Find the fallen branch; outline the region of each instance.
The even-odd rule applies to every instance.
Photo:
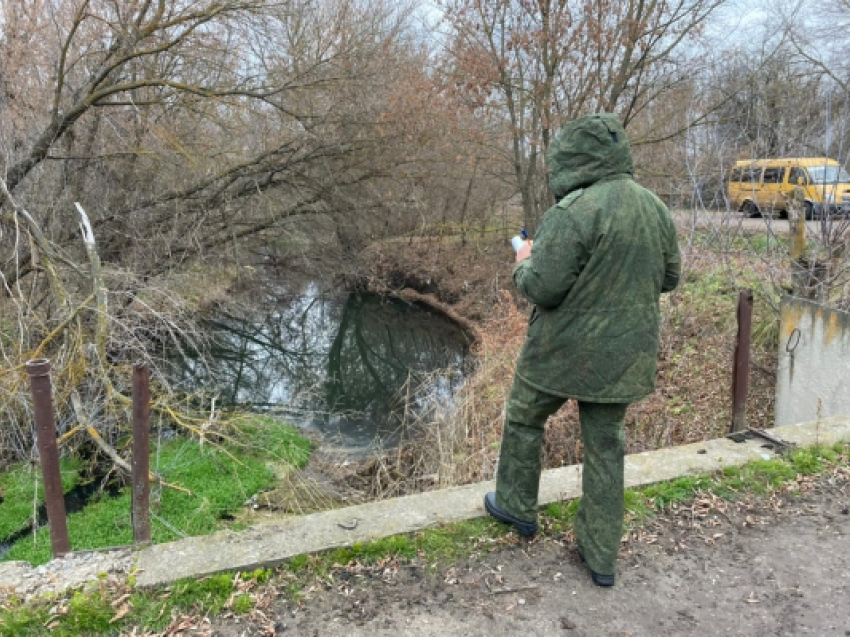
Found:
[[[13,198],[5,180],[0,176],[0,193],[11,205],[16,215],[23,217],[26,222],[27,231],[32,243],[31,258],[34,265],[38,263],[44,268],[53,291],[60,305],[64,307],[68,305],[69,299],[68,293],[61,281],[55,262],[62,262],[79,274],[82,274],[78,266],[60,255],[53,244],[48,240],[31,214]]]
[[[528,585],[509,588],[490,589],[489,593],[492,595],[497,595],[506,594],[525,591],[530,590],[535,590],[539,589],[539,585],[531,584],[533,585]]]
[[[400,298],[410,303],[419,303],[441,314],[449,319],[459,325],[464,333],[470,341],[470,345],[478,343],[481,340],[478,328],[473,322],[460,315],[447,305],[438,300],[434,295],[420,293],[410,288],[405,288],[395,294]]]

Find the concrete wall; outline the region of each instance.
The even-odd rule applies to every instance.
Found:
[[[823,418],[850,414],[850,313],[830,309],[811,301],[794,297],[783,297],[781,304],[781,319],[776,397],[775,422],[776,426],[813,421]]]

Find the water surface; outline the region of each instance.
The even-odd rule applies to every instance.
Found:
[[[321,432],[334,445],[361,449],[374,444],[394,444],[404,413],[421,415],[438,405],[447,406],[463,379],[464,360],[468,352],[468,339],[457,325],[442,316],[399,300],[368,294],[325,293],[312,282],[295,293],[280,291],[264,303],[262,315],[250,320],[224,315],[216,316],[207,323],[215,336],[207,367],[196,353],[186,352],[177,375],[182,389],[217,386],[219,404],[280,411],[296,425]]]

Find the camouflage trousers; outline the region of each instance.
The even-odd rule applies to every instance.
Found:
[[[621,539],[624,514],[624,462],[625,440],[623,423],[628,404],[593,403],[578,401],[584,456],[582,476],[582,496],[574,526],[578,545],[589,567],[599,574],[614,574],[616,561]],[[517,376],[508,399],[497,475],[496,504],[517,518],[527,521],[536,521],[538,491],[541,472],[541,450],[546,419],[559,409],[567,399],[534,389]]]

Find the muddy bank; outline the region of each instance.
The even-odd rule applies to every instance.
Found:
[[[463,242],[457,237],[421,237],[388,241],[373,245],[359,255],[353,267],[341,275],[344,285],[351,289],[398,295],[419,301],[424,299],[403,290],[410,290],[436,301],[446,314],[467,325],[463,319],[477,323],[492,316],[494,307],[498,304],[502,291],[515,292],[511,276],[515,256],[510,245],[494,234],[489,234]]]

